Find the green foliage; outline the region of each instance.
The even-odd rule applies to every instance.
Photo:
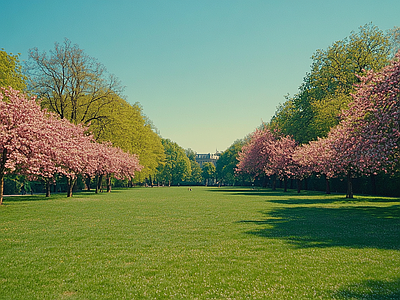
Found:
[[[90,129],[93,133],[97,141],[109,141],[123,150],[139,156],[140,164],[145,168],[135,174],[135,181],[140,182],[155,176],[157,168],[164,158],[164,149],[161,143],[161,139],[151,126],[151,122],[145,117],[139,104],[131,105],[121,97],[122,88],[116,77],[108,73],[105,67],[95,59],[87,55],[76,45],[72,45],[70,41],[66,39],[63,44],[55,43],[54,51],[40,53],[37,48],[29,50],[30,59],[27,69],[30,75],[30,87],[42,100],[41,105],[56,113],[62,118],[66,118],[75,123],[90,124]]]
[[[235,171],[238,160],[237,160],[239,152],[241,151],[242,147],[246,142],[243,140],[237,140],[226,150],[221,154],[219,159],[218,159],[216,167],[217,179],[220,183],[224,184],[233,185],[237,184],[241,179],[236,175]]]
[[[124,150],[138,155],[140,164],[144,166],[143,170],[135,174],[135,181],[142,182],[146,179],[155,176],[159,165],[164,159],[164,148],[161,142],[159,135],[153,130],[149,121],[142,113],[142,109],[138,103],[131,105],[119,97],[119,102],[114,104],[107,114],[108,121],[106,124],[102,123],[96,123],[91,124],[90,128],[94,133],[97,140],[104,141],[111,141],[115,147],[117,146]]]
[[[14,55],[11,53],[7,53],[4,49],[0,49],[0,87],[7,87],[11,86],[13,89],[23,91],[26,89],[26,82],[25,84],[26,79],[25,75],[23,75],[21,66],[19,60],[19,55]]]
[[[190,193],[186,188],[168,188],[138,188],[99,194],[80,193],[70,200],[60,194],[47,201],[42,196],[6,197],[4,206],[0,207],[0,275],[1,279],[0,294],[2,299],[398,299],[400,295],[400,239],[399,198],[361,197],[347,202],[343,195],[325,195],[311,192],[298,197],[295,191],[286,193],[267,189],[217,188],[194,187]]]
[[[202,183],[203,181],[202,172],[201,168],[199,164],[196,160],[196,152],[189,148],[189,149],[184,150],[186,155],[189,159],[191,168],[191,172],[190,177],[185,182],[197,185]]]
[[[357,75],[361,75],[371,69],[378,71],[390,61],[391,49],[390,36],[371,24],[366,24],[343,40],[335,42],[325,50],[320,49],[316,51],[312,57],[311,71],[306,75],[297,95],[287,98],[286,102],[279,107],[270,123],[271,128],[279,128],[284,135],[292,135],[299,143],[304,143],[326,135],[330,128],[338,124],[341,111],[346,108],[351,99],[351,94],[355,89],[354,85],[359,82]]]
[[[214,178],[215,180],[216,172],[216,168],[213,163],[209,162],[204,162],[206,163],[203,163],[202,171],[202,175],[203,177],[206,181],[206,185],[210,184],[210,181],[211,183]]]
[[[186,180],[190,178],[191,172],[191,166],[189,158],[185,155],[185,150],[176,143],[168,139],[162,139],[161,141],[164,148],[165,159],[164,163],[159,165],[157,171],[156,180],[160,183],[171,185],[176,185],[180,184]]]
[[[74,45],[66,38],[63,44],[55,43],[54,49],[48,54],[45,52],[41,52],[36,48],[29,50],[29,59],[26,70],[29,75],[29,89],[41,98],[41,105],[58,114],[61,118],[65,118],[75,124],[83,123],[85,124],[94,123],[99,123],[105,125],[109,122],[108,114],[120,101],[119,95],[121,94],[123,89],[118,79],[113,75],[108,73],[105,67],[94,58],[87,55],[78,45]]]

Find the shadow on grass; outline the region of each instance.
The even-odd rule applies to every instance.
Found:
[[[329,208],[319,207],[293,207],[276,209],[265,214],[265,220],[244,220],[238,222],[245,223],[252,223],[260,226],[255,230],[246,233],[267,238],[271,238],[282,239],[298,248],[319,247],[332,247],[339,246],[357,248],[400,249],[400,204],[384,207],[366,206]]]
[[[67,199],[66,192],[56,192],[58,193],[53,193],[49,196],[51,197],[46,197],[45,194],[23,195],[4,195],[3,202],[5,205],[7,202],[11,202],[42,201],[50,200]],[[108,194],[106,193],[95,194],[94,191],[83,191],[81,192],[75,192],[72,197],[72,199],[75,198],[84,198],[89,197],[95,195]],[[117,191],[113,191],[113,193],[118,193],[122,191],[115,190]]]
[[[345,204],[349,204],[349,203],[353,204],[372,203],[370,202],[377,203],[396,203],[400,202],[400,198],[386,197],[357,196],[351,199],[345,198],[345,196],[341,194],[336,195],[336,197],[330,197],[324,193],[324,196],[315,198],[307,198],[295,196],[290,197],[286,197],[283,199],[277,199],[269,200],[268,202],[283,204],[291,205],[295,205],[320,204],[327,204],[332,203],[341,204],[339,203]]]
[[[299,193],[295,190],[289,190],[285,193],[283,190],[261,189],[241,188],[223,188],[219,189],[213,189],[208,191],[213,192],[225,193],[231,195],[251,196],[272,197],[280,197],[273,199],[267,199],[268,202],[291,205],[302,204],[304,205],[309,204],[318,204],[341,203],[381,202],[400,202],[400,198],[386,197],[381,197],[377,196],[375,197],[369,196],[355,195],[353,199],[347,199],[344,194],[332,194],[328,195],[322,192],[315,191],[303,190]],[[308,195],[311,198],[307,198]]]
[[[351,285],[346,288],[334,293],[335,299],[355,299],[372,300],[395,299],[400,299],[400,280],[398,279],[394,281],[366,280],[356,284]]]
[[[274,191],[270,189],[261,189],[241,188],[222,188],[218,189],[210,189],[209,191],[211,192],[226,193],[230,195],[234,195],[253,196],[283,196],[294,195],[294,192],[292,191],[285,192],[277,190]]]

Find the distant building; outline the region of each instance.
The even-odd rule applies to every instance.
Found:
[[[201,168],[203,168],[203,164],[207,162],[211,162],[212,163],[216,166],[216,163],[220,156],[220,153],[216,152],[218,153],[213,154],[207,153],[209,154],[196,154],[196,162],[198,162]]]

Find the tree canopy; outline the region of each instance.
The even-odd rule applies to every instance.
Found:
[[[176,143],[168,139],[162,139],[162,144],[164,148],[165,158],[164,163],[159,165],[156,177],[159,182],[165,184],[172,185],[176,185],[180,184],[184,181],[189,178],[191,174],[190,163],[189,158],[185,155],[185,150]]]
[[[354,84],[361,82],[357,77],[372,69],[377,71],[387,65],[391,57],[391,36],[371,24],[365,24],[356,32],[352,32],[350,36],[342,40],[335,42],[325,50],[321,49],[317,50],[312,57],[311,71],[306,75],[297,95],[287,98],[286,102],[279,107],[270,123],[272,128],[279,128],[283,134],[293,136],[297,142],[306,143],[311,140],[326,136],[330,129],[339,123],[339,117],[342,110],[347,108],[347,104],[351,101],[351,94],[355,91]]]
[[[19,55],[14,55],[11,53],[7,53],[4,49],[0,49],[0,87],[11,87],[16,90],[24,91],[26,88],[26,78],[22,71],[22,68],[19,61]]]

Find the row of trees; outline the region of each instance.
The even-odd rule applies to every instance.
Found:
[[[115,76],[109,74],[103,65],[68,40],[61,44],[56,43],[54,49],[48,53],[33,49],[29,50],[29,59],[23,68],[19,63],[18,56],[0,50],[0,86],[10,86],[30,95],[38,95],[41,108],[50,111],[61,120],[66,120],[91,132],[91,140],[111,149],[111,144],[127,153],[135,153],[142,168],[136,170],[134,182],[139,183],[172,185],[185,184],[196,184],[217,182],[221,184],[241,184],[252,181],[255,175],[267,177],[302,179],[312,173],[324,174],[328,179],[344,173],[346,162],[327,162],[327,155],[338,158],[339,154],[350,153],[349,138],[353,143],[353,148],[362,153],[370,153],[366,141],[380,138],[377,134],[374,138],[354,134],[356,123],[359,131],[372,127],[371,108],[361,108],[367,101],[355,101],[364,97],[360,94],[368,85],[384,75],[371,70],[387,70],[394,53],[399,46],[399,27],[385,33],[371,24],[367,24],[344,40],[336,42],[325,50],[316,50],[311,68],[297,94],[287,98],[285,103],[281,105],[269,123],[263,125],[251,135],[235,142],[221,154],[216,166],[206,163],[202,170],[195,160],[196,153],[189,149],[185,150],[175,143],[160,136],[148,118],[144,116],[138,103],[131,105],[122,96],[123,87]],[[391,149],[396,146],[387,142],[395,137],[381,135],[380,158],[362,158],[364,165],[350,166],[350,179],[357,174],[373,174],[383,170],[381,159],[386,159],[393,163],[395,159]],[[314,169],[316,162],[310,158],[325,155],[318,165],[331,166],[329,170]],[[263,144],[259,144],[245,160],[244,156],[258,139],[264,139]],[[379,165],[375,170],[369,166],[373,160]],[[297,166],[291,165],[291,158],[296,156]],[[386,122],[392,124],[394,116],[389,116]],[[238,159],[240,172],[236,172]],[[281,164],[288,165],[282,170]],[[309,170],[304,169],[309,163]],[[334,139],[342,141],[334,143]]]
[[[49,187],[60,174],[68,179],[68,196],[72,196],[72,189],[79,173],[89,178],[96,176],[99,182],[105,177],[110,180],[111,176],[121,179],[125,178],[131,180],[137,171],[143,169],[136,155],[125,152],[109,143],[99,143],[95,141],[94,136],[88,133],[88,128],[82,125],[76,125],[65,119],[61,119],[55,114],[41,108],[34,97],[27,98],[17,90],[2,88],[0,96],[0,205],[3,199],[4,175],[12,173],[23,174],[33,179],[40,178],[46,183],[48,197],[50,191]]]
[[[279,131],[280,127],[276,127],[276,117],[271,123],[256,131],[251,135],[249,143],[244,146],[239,154],[239,161],[237,171],[254,175],[276,176],[286,182],[288,178],[302,179],[316,173],[325,176],[327,180],[331,178],[344,175],[348,181],[347,197],[353,198],[352,183],[352,178],[359,176],[374,176],[381,172],[394,172],[398,167],[400,132],[400,50],[391,62],[384,67],[377,66],[380,71],[374,72],[370,66],[360,70],[364,75],[353,75],[358,80],[352,79],[352,95],[348,90],[337,99],[341,102],[342,96],[351,97],[352,101],[346,104],[347,108],[340,113],[337,126],[332,126],[326,134],[319,134],[308,142],[303,142],[311,138],[302,137],[297,142],[292,135],[286,135]],[[342,84],[336,79],[333,89],[335,93]],[[312,104],[315,98],[311,97],[307,101]],[[325,97],[329,87],[324,87]],[[322,88],[320,83],[313,88]],[[331,101],[336,101],[333,95]],[[314,77],[310,75],[307,80]],[[361,32],[366,29],[362,27]],[[307,127],[306,132],[311,128]],[[323,67],[332,67],[328,65]],[[307,93],[313,90],[309,89]]]
[[[67,39],[61,44],[56,43],[54,49],[48,53],[40,52],[37,48],[29,50],[29,59],[24,66],[19,63],[19,55],[8,54],[4,49],[0,51],[0,86],[7,87],[7,93],[15,94],[15,90],[21,90],[24,94],[37,96],[37,102],[42,109],[52,112],[58,119],[68,121],[72,124],[81,126],[91,133],[91,139],[104,146],[107,151],[114,149],[111,144],[126,153],[135,153],[142,167],[136,170],[135,182],[143,182],[148,178],[155,175],[159,164],[165,160],[164,148],[161,142],[161,138],[149,119],[142,114],[142,109],[138,103],[132,105],[123,99],[122,94],[123,88],[116,77],[109,74],[104,66],[95,59],[87,55],[77,45],[73,45]],[[17,169],[12,172],[8,170],[8,178],[12,178],[11,174],[19,174]],[[3,102],[9,102],[9,96],[3,98]],[[23,97],[20,93],[18,97]],[[88,185],[91,181],[86,181]]]

